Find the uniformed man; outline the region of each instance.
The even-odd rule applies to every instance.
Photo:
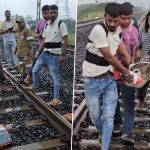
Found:
[[[16,51],[19,59],[19,69],[23,77],[25,77],[27,73],[27,67],[31,66],[32,62],[32,42],[31,42],[33,39],[31,31],[27,26],[26,28],[26,24],[25,21],[23,17],[19,17],[16,21],[16,22],[18,25],[18,30],[19,28],[18,34],[17,47]]]
[[[39,43],[40,44],[42,40],[42,35],[44,30],[45,24],[46,26],[48,19],[49,21],[49,11],[47,10],[49,7],[49,5],[44,5],[42,8],[42,13],[43,19],[40,20],[37,24],[35,32],[37,35]],[[25,78],[20,82],[26,85],[29,85],[32,78],[32,70],[35,64],[37,59],[36,58],[33,62],[32,66],[26,77],[27,78]]]

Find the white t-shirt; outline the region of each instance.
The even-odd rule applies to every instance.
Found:
[[[5,34],[4,37],[4,41],[15,41],[15,34],[11,32],[9,32]],[[13,27],[13,23],[10,19],[10,21],[5,21],[5,23],[6,29],[11,28]]]
[[[42,37],[45,37],[45,43],[48,42],[52,42],[57,43],[62,42],[64,36],[68,35],[67,28],[66,24],[63,22],[61,22],[60,27],[60,29],[58,25],[59,21],[57,18],[51,25],[49,20],[48,23],[48,24],[44,30]],[[48,48],[50,49],[44,48],[44,51],[49,51],[55,54],[61,54],[61,48]]]
[[[115,32],[112,32],[108,31],[108,36],[106,35],[106,31],[104,29],[101,25],[96,25],[91,32],[90,36],[89,34],[89,39],[94,43],[88,43],[86,47],[88,51],[97,55],[103,57],[103,55],[99,49],[101,48],[108,47],[109,47],[110,51],[111,51],[112,55],[115,55],[117,51],[118,47],[118,46],[121,42],[121,40],[119,36],[120,33],[122,32],[120,27],[119,26]],[[84,59],[83,66],[83,76],[86,77],[92,77],[97,76],[104,73],[108,71],[108,70],[113,71],[113,66],[109,65],[110,66],[100,66],[89,62],[85,60]]]

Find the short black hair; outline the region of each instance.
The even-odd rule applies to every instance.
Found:
[[[111,2],[112,3],[108,3],[105,8],[105,17],[107,13],[109,15],[114,18],[115,18],[119,16],[120,16],[120,4],[119,3]]]
[[[126,3],[122,3],[121,6],[121,13],[120,11],[121,15],[129,15],[133,14],[133,8],[134,6],[129,2],[124,2]]]
[[[7,12],[11,13],[10,10],[6,10],[5,13],[6,15]]]
[[[58,6],[54,4],[52,5],[50,5],[50,9],[53,10],[58,10]]]
[[[48,10],[49,11],[50,10],[50,6],[49,5],[45,5],[42,7],[42,11],[47,11]]]

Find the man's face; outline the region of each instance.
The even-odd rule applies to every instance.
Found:
[[[106,25],[111,32],[114,32],[117,28],[119,24],[120,18],[120,16],[114,18],[110,16],[110,15],[106,13],[105,17],[105,21]]]
[[[130,24],[132,20],[132,14],[130,15],[121,15],[120,24],[121,27],[123,28],[127,28]]]
[[[24,29],[25,23],[26,22],[18,22],[17,25],[18,23],[18,28],[22,29],[23,27]]]
[[[42,15],[45,20],[49,20],[50,19],[50,15],[49,10],[44,10],[46,11],[42,11]]]
[[[10,19],[11,15],[11,13],[10,12],[6,12],[5,15],[6,19]]]
[[[53,10],[50,9],[49,14],[50,12],[50,20],[53,22],[58,16],[58,10],[57,9]]]

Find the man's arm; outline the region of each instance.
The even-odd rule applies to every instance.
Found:
[[[0,34],[4,34],[8,32],[8,29],[4,30],[0,30]]]
[[[36,33],[35,37],[38,38],[39,42],[40,40],[41,42],[43,37],[42,36],[44,29],[42,30],[39,29],[40,24],[38,23],[35,30],[35,35]]]
[[[45,38],[44,36],[41,42],[37,52],[36,52],[35,56],[36,60],[40,55],[41,53],[44,49]]]
[[[129,72],[127,68],[122,65],[116,57],[111,54],[109,47],[106,47],[98,49],[100,50],[104,57],[109,63],[110,64],[124,75],[126,76],[129,75]]]
[[[60,61],[63,62],[64,62],[65,50],[66,52],[68,41],[68,36],[66,34],[63,38],[63,44],[61,48],[62,53],[60,57]]]
[[[136,62],[140,61],[142,54],[141,50],[138,48],[137,47],[134,57],[134,62]]]
[[[19,31],[16,29],[14,29],[10,32],[17,33]]]
[[[62,55],[64,55],[67,48],[68,40],[68,35],[67,35],[63,37],[63,44],[61,49],[62,51]]]
[[[43,38],[41,34],[36,34],[37,37],[39,41],[42,41],[42,37]]]
[[[18,26],[15,20],[13,20],[13,28],[11,32],[16,33],[17,33],[19,29],[18,30]]]
[[[65,50],[67,49],[68,39],[68,33],[66,24],[63,22],[60,24],[60,33],[63,39],[63,44],[61,48],[62,52],[62,55],[60,56],[64,56],[65,54]]]
[[[131,58],[126,49],[125,45],[124,44],[120,44],[118,47],[118,51],[117,52],[119,55],[119,57],[120,55],[123,60],[124,65],[128,67],[129,66],[131,62]]]
[[[5,29],[4,22],[0,22],[0,34],[4,34],[8,32],[8,29]]]

